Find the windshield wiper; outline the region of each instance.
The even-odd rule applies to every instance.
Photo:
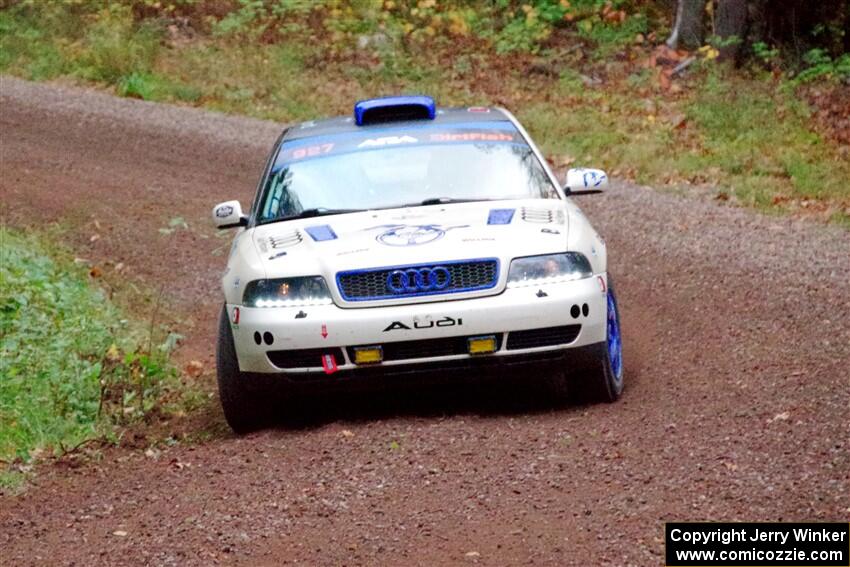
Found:
[[[315,208],[306,209],[297,214],[284,217],[275,220],[291,220],[323,216],[360,212],[365,209],[332,209],[321,207]]]
[[[457,203],[488,201],[491,199],[472,199],[470,198],[464,199],[445,197],[435,197],[426,199],[418,203],[404,205],[405,207],[422,206]]]

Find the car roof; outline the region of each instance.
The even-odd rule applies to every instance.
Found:
[[[407,120],[383,122],[360,126],[356,125],[353,115],[341,116],[320,120],[312,120],[293,125],[286,131],[283,138],[284,142],[297,139],[351,132],[367,132],[372,129],[385,129],[389,127],[401,129],[405,128],[416,129],[424,125],[454,124],[461,123],[506,121],[511,122],[508,116],[501,108],[491,107],[438,107],[434,120]]]

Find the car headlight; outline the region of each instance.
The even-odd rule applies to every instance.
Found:
[[[248,307],[291,307],[332,304],[332,300],[326,284],[324,278],[320,276],[309,276],[287,278],[254,280],[248,283],[243,293],[243,304]]]
[[[509,273],[507,287],[512,288],[526,286],[556,283],[582,279],[592,275],[592,269],[588,260],[583,254],[576,252],[568,252],[564,253],[518,258],[512,260]]]

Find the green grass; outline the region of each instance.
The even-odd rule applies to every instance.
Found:
[[[38,238],[0,228],[0,391],[0,462],[28,461],[40,453],[61,453],[88,439],[111,433],[115,425],[123,425],[152,411],[173,375],[167,364],[168,351],[158,349],[148,350],[141,326],[130,321],[90,282],[87,271],[64,258],[51,246]],[[14,481],[4,477],[0,483],[7,484]]]
[[[0,495],[7,494],[16,494],[22,491],[26,481],[26,477],[21,471],[4,470],[0,470]]]
[[[735,80],[710,76],[706,81],[701,93],[687,105],[687,113],[700,134],[699,152],[695,155],[678,159],[674,164],[686,175],[714,169],[719,170],[718,182],[731,188],[736,195],[746,203],[765,207],[783,199],[847,202],[850,197],[847,181],[850,177],[850,163],[841,157],[835,148],[809,129],[810,114],[806,105],[785,92]],[[836,219],[847,215],[841,211],[836,211]]]

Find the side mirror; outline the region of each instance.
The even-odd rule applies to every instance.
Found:
[[[244,216],[239,201],[234,200],[217,204],[212,211],[213,222],[217,228],[222,229],[237,227],[247,225],[247,217]]]
[[[599,169],[576,168],[568,170],[564,190],[567,195],[575,195],[599,193],[608,187],[608,176],[604,171]]]

